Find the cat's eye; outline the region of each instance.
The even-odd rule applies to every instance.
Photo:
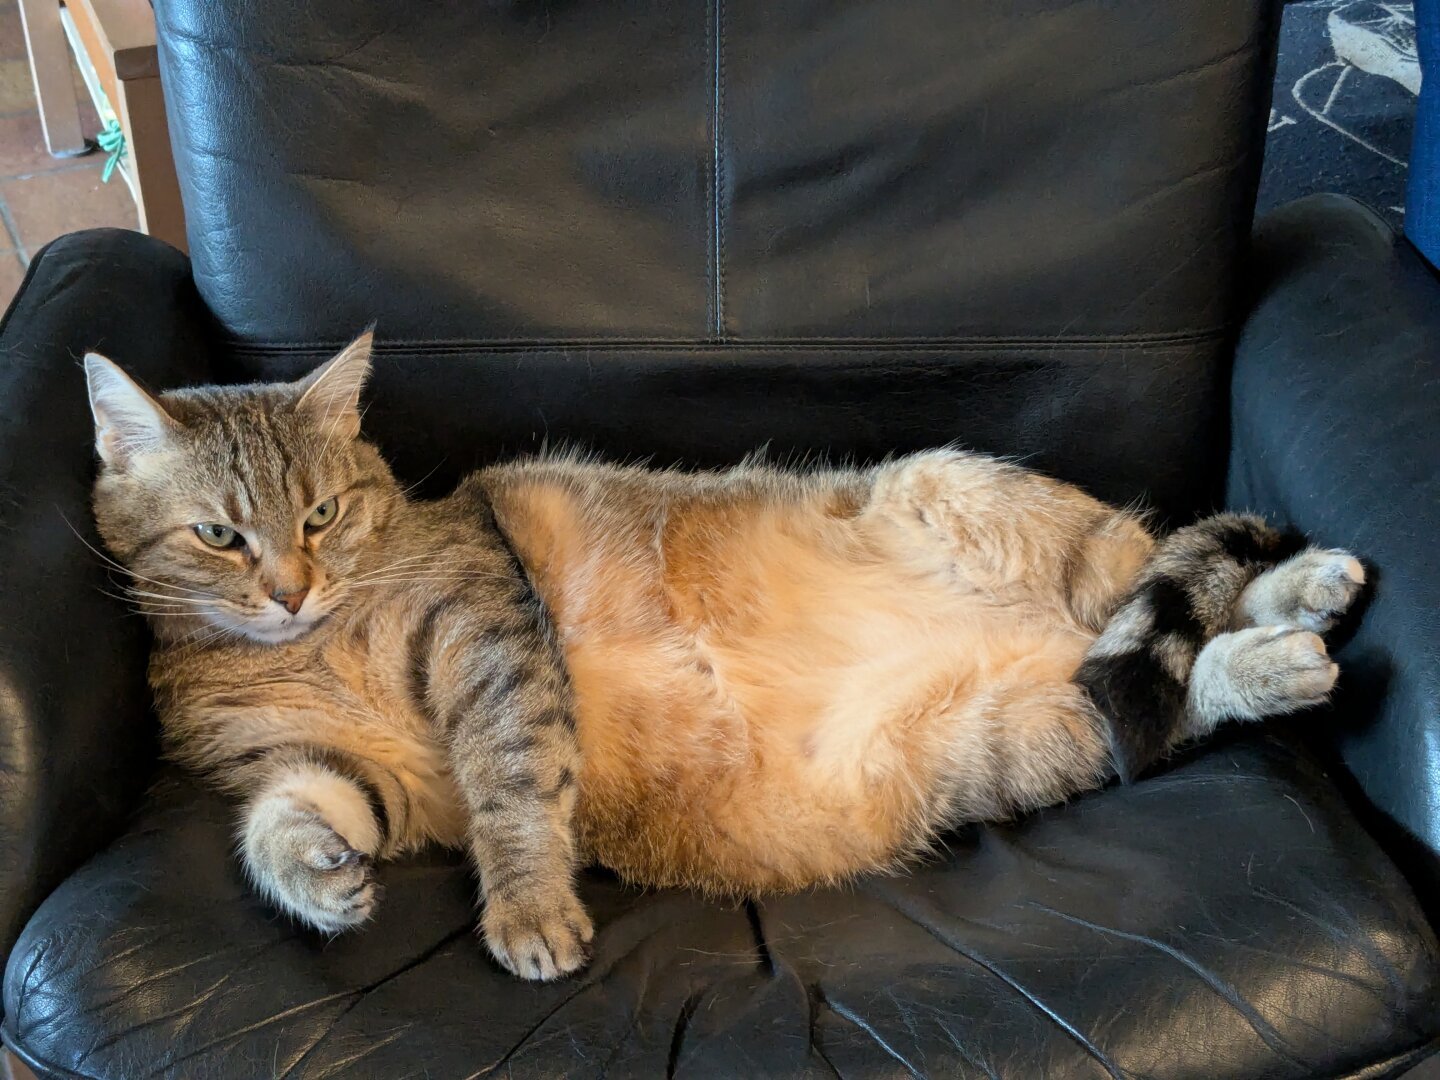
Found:
[[[244,545],[244,540],[233,527],[217,523],[201,523],[194,527],[197,535],[206,545],[218,549],[225,549],[239,547]]]
[[[338,501],[337,497],[331,497],[314,508],[306,519],[305,524],[306,529],[312,531],[321,529],[333,521],[338,512]]]

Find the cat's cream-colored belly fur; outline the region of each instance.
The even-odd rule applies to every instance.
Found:
[[[939,454],[933,464],[945,490],[932,490],[926,460],[877,474],[850,474],[820,490],[750,492],[742,481],[650,499],[603,498],[559,469],[509,472],[492,486],[500,519],[544,597],[561,634],[576,694],[583,761],[578,827],[589,854],[634,880],[746,891],[793,887],[890,865],[924,848],[947,819],[1002,816],[1064,795],[1043,785],[995,797],[996,756],[1047,750],[1027,743],[1026,716],[1034,716],[1036,740],[1052,740],[1056,719],[1075,727],[1069,682],[1096,630],[1077,621],[1074,538],[1115,512],[1074,490],[1039,478],[1004,476],[1028,490],[999,493],[988,462],[977,468],[974,491],[957,490],[954,460]],[[1107,592],[1129,579],[1149,548],[1149,538],[1131,522],[1077,571],[1104,577]],[[982,521],[996,500],[1010,504],[978,534],[968,534],[951,511]]]

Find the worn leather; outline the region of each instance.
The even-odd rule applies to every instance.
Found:
[[[1371,801],[1440,856],[1440,558],[1435,541],[1440,532],[1440,276],[1371,210],[1340,196],[1315,196],[1269,214],[1257,229],[1253,264],[1257,297],[1239,340],[1233,375],[1232,451],[1228,500],[1294,524],[1324,543],[1350,547],[1372,563],[1373,594],[1353,639],[1339,654],[1345,671],[1337,715],[1325,731]]]
[[[230,809],[185,782],[164,785],[126,835],[67,882],[44,904],[16,948],[6,976],[4,1038],[44,1075],[348,1078],[507,1076],[1040,1077],[1297,1078],[1380,1075],[1420,1056],[1440,1032],[1440,951],[1407,886],[1307,757],[1254,732],[1140,784],[1092,795],[1010,825],[955,834],[931,865],[911,875],[731,908],[682,892],[643,893],[591,872],[580,889],[598,924],[594,964],[578,979],[548,985],[518,984],[487,959],[473,933],[472,881],[458,857],[430,855],[382,868],[385,896],[372,927],[330,942],[292,928],[251,895],[230,855]]]
[[[115,229],[64,236],[39,252],[0,330],[0,565],[0,830],[0,955],[4,955],[33,909],[66,875],[118,831],[145,783],[155,752],[149,693],[144,681],[148,636],[139,620],[102,591],[115,588],[101,561],[85,544],[98,545],[89,512],[92,428],[80,358],[97,345],[152,386],[205,379],[209,318],[194,289],[184,256],[155,240]]]
[[[1080,4],[1051,0],[957,6],[926,0],[713,0],[709,3],[434,3],[415,8],[382,3],[158,0],[162,60],[198,288],[230,333],[254,345],[336,344],[375,319],[397,383],[415,374],[446,402],[444,429],[408,450],[431,457],[530,449],[546,438],[669,462],[729,461],[769,440],[777,451],[872,457],[947,442],[1024,456],[1117,500],[1145,498],[1170,518],[1184,518],[1217,498],[1223,360],[1238,254],[1248,230],[1265,121],[1275,18],[1269,0]],[[1167,410],[1145,404],[1162,385]],[[258,361],[246,373],[292,370]]]
[[[235,335],[269,341],[340,340],[375,318],[389,340],[701,340],[1121,337],[1220,329],[1230,314],[1231,269],[1248,229],[1268,101],[1275,14],[1268,0],[938,2],[933,0],[761,0],[559,2],[442,0],[419,6],[349,0],[158,0],[161,56],[197,285]]]

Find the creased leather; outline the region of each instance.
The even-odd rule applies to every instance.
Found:
[[[28,927],[6,972],[4,1038],[46,1069],[88,1076],[355,1078],[505,1076],[823,1076],[1269,1078],[1341,1077],[1401,1053],[1418,1053],[1440,1033],[1440,951],[1407,886],[1306,756],[1253,732],[1134,786],[1091,795],[1009,826],[974,829],[952,836],[932,864],[914,874],[737,907],[709,904],[688,893],[632,891],[593,871],[581,883],[598,928],[593,967],[573,981],[520,985],[487,960],[472,931],[472,881],[458,856],[427,855],[382,868],[386,893],[374,926],[328,943],[277,918],[245,887],[230,852],[230,810],[184,780],[167,780],[130,831],[55,892]]]
[[[99,347],[141,378],[158,387],[205,378],[210,319],[195,292],[184,256],[155,240],[118,230],[99,230],[66,236],[36,253],[27,280],[0,328],[0,621],[0,956],[7,950],[35,905],[84,859],[117,832],[144,784],[154,757],[154,728],[144,676],[148,638],[140,621],[101,591],[114,588],[99,559],[84,544],[97,544],[89,508],[93,432],[80,360],[86,350]]]
[[[1440,552],[1435,541],[1440,529],[1440,277],[1371,210],[1341,196],[1314,196],[1268,214],[1257,230],[1253,263],[1257,296],[1239,342],[1233,376],[1232,450],[1228,501],[1294,524],[1327,544],[1348,546],[1373,562],[1374,593],[1352,641],[1338,654],[1344,671],[1335,721],[1326,732],[1370,799],[1440,856]]]
[[[334,0],[157,0],[161,60],[197,285],[226,328],[249,341],[339,341],[378,317],[382,339],[484,341],[1106,336],[1219,329],[1230,318],[1231,269],[1248,233],[1267,109],[1276,12],[1269,0],[953,3],[930,0],[758,0],[560,2],[441,0],[416,6]]]

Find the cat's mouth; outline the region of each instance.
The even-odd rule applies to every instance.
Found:
[[[238,617],[222,610],[215,613],[215,622],[224,628],[256,642],[267,644],[282,644],[297,641],[309,634],[328,618],[332,607],[327,603],[311,598],[293,615],[280,604],[273,603],[260,610]]]

